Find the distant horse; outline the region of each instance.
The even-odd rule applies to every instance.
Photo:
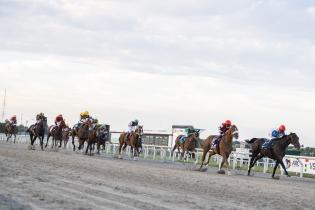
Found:
[[[202,146],[203,150],[203,154],[200,169],[201,170],[205,160],[207,154],[209,151],[209,156],[206,165],[208,165],[210,161],[211,156],[218,154],[222,156],[223,158],[222,162],[219,169],[219,172],[221,172],[221,169],[225,163],[228,171],[229,176],[230,175],[228,159],[230,154],[232,151],[232,142],[233,138],[239,139],[238,138],[238,130],[236,126],[232,125],[228,131],[224,134],[219,143],[218,147],[214,150],[209,150],[211,149],[212,141],[218,136],[212,135],[210,136],[204,141]]]
[[[40,121],[33,125],[31,125],[27,131],[29,133],[31,141],[30,149],[34,149],[34,143],[37,138],[39,138],[41,147],[41,150],[43,150],[43,142],[45,134],[45,129],[47,122],[47,118],[45,117],[38,120]]]
[[[182,142],[181,141],[182,135],[178,136],[175,141],[175,144],[172,150],[172,155],[177,148],[178,152],[179,153],[180,153],[180,149],[182,150],[181,154],[181,158],[185,157],[184,159],[186,160],[189,152],[192,153],[196,151],[196,147],[198,139],[199,139],[199,131],[195,131],[190,135]],[[194,158],[194,155],[193,156]]]
[[[65,149],[68,143],[69,139],[69,138],[72,132],[70,131],[72,131],[71,128],[70,129],[67,125],[66,127],[62,129],[62,140],[64,143],[64,147]]]
[[[48,146],[49,138],[52,137],[52,143],[51,148],[56,148],[57,146],[57,141],[59,141],[59,149],[62,145],[62,129],[66,126],[64,121],[61,121],[60,125],[59,126],[53,125],[50,126],[48,132],[47,139],[46,143],[45,148]]]
[[[127,133],[125,132],[120,135],[119,140],[119,159],[121,156],[121,151],[126,149],[125,148],[128,146],[132,147],[131,148],[132,153],[133,157],[138,157],[140,153],[140,150],[138,149],[142,149],[142,142],[141,138],[143,133],[143,126],[138,126],[138,127],[134,133],[133,131],[130,135],[129,139],[126,139],[126,137]]]
[[[248,171],[248,177],[250,174],[251,168],[253,167],[258,160],[264,157],[268,157],[276,161],[272,175],[272,178],[274,178],[275,172],[279,164],[280,164],[285,172],[285,173],[288,177],[289,175],[287,171],[283,162],[283,158],[285,155],[285,151],[288,146],[288,145],[293,144],[295,148],[300,149],[299,137],[294,133],[290,133],[289,135],[286,135],[281,138],[277,139],[271,147],[270,149],[265,149],[261,146],[265,143],[266,139],[262,138],[254,138],[250,140],[246,140],[247,143],[252,144],[252,155],[249,168]]]
[[[12,137],[13,135],[14,137],[14,145],[16,140],[16,135],[18,131],[17,126],[9,122],[9,123],[6,124],[5,127],[4,131],[7,138],[7,143]]]

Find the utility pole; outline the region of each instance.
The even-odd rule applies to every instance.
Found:
[[[4,96],[3,105],[2,116],[1,120],[3,123],[5,116],[6,102],[6,87],[5,89]]]

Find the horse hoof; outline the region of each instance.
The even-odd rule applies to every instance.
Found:
[[[122,156],[120,155],[118,155],[118,159],[122,159]]]
[[[272,177],[272,179],[279,180],[281,178],[279,176],[276,176]]]
[[[220,174],[225,174],[225,171],[221,169],[222,170],[218,170],[217,173]]]
[[[228,176],[231,176],[232,175],[230,171],[228,171]]]
[[[134,157],[133,159],[134,161],[138,161],[138,157]]]
[[[30,151],[32,149],[32,145],[29,145],[28,148]]]

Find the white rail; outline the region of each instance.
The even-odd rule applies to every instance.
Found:
[[[172,154],[172,148],[167,146],[143,145],[143,149],[141,155],[142,158],[147,159],[157,160],[164,161],[177,161],[181,159],[181,155],[175,150],[173,157]],[[238,168],[247,167],[248,169],[250,158],[251,153],[232,152],[229,158],[230,165],[234,170]],[[305,172],[304,164],[305,160],[309,161],[310,160],[315,162],[315,157],[297,156],[288,155],[284,157],[284,160],[291,160],[293,159],[297,161],[299,167],[299,171],[293,171],[299,173],[301,178]],[[273,168],[275,163],[274,161],[268,158],[264,158],[259,161],[257,161],[256,166],[260,166],[263,167],[263,172],[267,173],[268,169]],[[102,152],[108,155],[117,155],[119,146],[118,144],[106,143],[106,149]],[[195,158],[194,162],[188,155],[186,162],[193,162],[194,164],[198,164],[202,156],[203,150],[198,148],[195,154]],[[16,142],[18,144],[30,144],[30,140],[28,135],[17,135]],[[221,156],[216,155],[211,157],[211,161],[216,163],[219,166],[222,160]],[[66,147],[67,150],[72,150],[71,140],[70,139]],[[6,136],[0,133],[0,141],[7,141]],[[127,147],[125,154],[131,156],[131,152],[129,147]],[[13,144],[13,138],[8,142]],[[36,141],[34,145],[39,145],[38,141]],[[46,136],[43,143],[46,144]],[[283,174],[283,170],[281,168],[281,174]],[[51,146],[51,140],[48,145]]]

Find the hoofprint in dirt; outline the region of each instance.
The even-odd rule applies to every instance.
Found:
[[[240,176],[235,174],[231,176],[217,174],[213,172],[204,173],[186,169],[175,163],[173,169],[171,163],[152,163],[145,161],[133,161],[95,156],[91,157],[66,151],[54,152],[27,150],[26,145],[13,145],[0,143],[0,195],[2,207],[13,205],[21,206],[27,209],[264,209],[312,209],[315,205],[315,181],[311,179],[288,178],[277,180],[273,180],[269,178]]]

